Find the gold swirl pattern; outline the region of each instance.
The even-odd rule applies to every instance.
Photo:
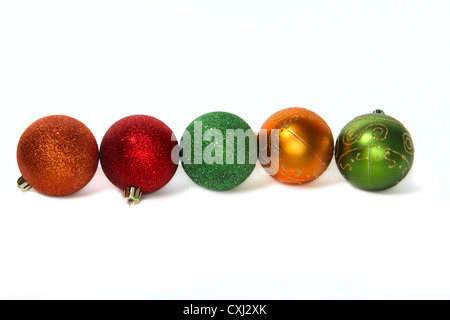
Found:
[[[368,156],[364,158],[361,158],[361,152],[358,152],[356,156],[356,161],[370,160]]]
[[[339,162],[339,165],[342,170],[345,170],[348,166],[349,171],[352,171],[352,168],[350,164],[348,163],[347,163],[343,166],[341,162]]]
[[[296,110],[292,111],[288,110],[281,110],[273,115],[270,119],[270,121],[276,122],[275,126],[273,127],[278,128],[279,126],[281,121],[283,121],[283,123],[282,127],[286,129],[288,129],[293,121],[297,121],[300,119],[298,113],[303,111],[301,109],[300,111]],[[333,138],[331,130],[328,126],[324,121],[324,120],[319,117],[315,117],[311,115],[307,118],[311,121],[318,121],[320,124],[328,129],[328,133],[331,138]],[[306,118],[304,114],[302,114],[300,118],[304,119]],[[283,132],[283,129],[279,130]]]
[[[396,180],[396,184],[400,183],[406,176],[409,171],[409,167],[405,167],[402,172],[402,175],[401,180],[400,178],[397,182]]]
[[[352,124],[350,123],[358,122],[361,120],[374,120],[381,121],[379,120],[392,122],[394,123],[402,126],[403,128],[404,126],[401,122],[396,119],[389,116],[386,116],[382,118],[381,117],[377,117],[372,114],[368,114],[366,115],[365,115],[357,117],[349,122],[347,125]]]
[[[295,115],[289,118],[289,123],[288,120],[285,120],[283,124],[283,128],[288,129],[291,125],[292,121],[296,121],[300,118],[299,117],[298,115]],[[282,130],[284,129],[280,130],[280,131],[284,131]]]
[[[361,133],[361,129],[358,127],[349,127],[351,128],[347,129],[343,137],[343,143],[347,145],[350,145],[358,141],[360,137]]]
[[[270,121],[277,122],[272,127],[277,129],[281,127],[280,126],[280,124],[283,120],[283,125],[281,125],[283,128],[285,124],[286,126],[287,121],[289,121],[290,124],[292,120],[287,120],[288,119],[293,119],[291,118],[297,116],[297,119],[295,120],[298,120],[298,116],[297,113],[299,113],[294,111],[294,112],[287,110],[282,110],[278,112],[273,116],[277,115],[277,117],[274,117],[270,118]],[[283,131],[283,129],[281,128],[280,131]]]
[[[271,121],[278,121],[282,119],[288,112],[287,109],[282,109],[284,110],[281,110],[272,115],[269,119]]]
[[[281,167],[283,170],[289,173],[294,173],[294,176],[297,177],[301,175],[301,170],[299,169],[287,169],[288,165],[287,163],[283,163]]]
[[[283,163],[279,171],[280,174],[290,180],[299,184],[303,184],[302,183],[311,181],[310,176],[308,174],[306,179],[302,179],[298,177],[303,173],[300,169],[289,169],[287,163]],[[319,176],[315,170],[312,175],[316,178]]]
[[[325,123],[323,119],[315,117],[311,114],[309,117],[309,120],[312,121],[318,121],[322,126],[327,127],[328,127],[326,123]]]
[[[411,137],[409,133],[403,133],[403,143],[405,151],[409,154],[414,155],[414,146]]]
[[[352,165],[349,163],[360,162],[358,161],[368,160],[369,167],[372,161],[369,157],[361,157],[361,151],[368,148],[377,148],[386,150],[384,154],[384,159],[390,163],[387,168],[394,169],[398,164],[398,168],[402,169],[403,178],[409,170],[411,166],[407,158],[402,154],[392,149],[386,147],[374,146],[364,146],[349,150],[344,153],[338,158],[336,158],[339,166],[342,170],[348,169],[348,171],[352,171]],[[355,159],[351,158],[347,158],[345,162],[342,159],[351,153],[355,153],[356,151],[356,155]],[[404,161],[405,166],[403,169],[403,164],[399,164],[399,161]],[[398,161],[392,160],[392,156],[396,156]],[[376,157],[375,161],[379,159]]]
[[[376,140],[381,141],[385,140],[387,136],[389,131],[387,126],[383,124],[379,123],[374,123],[367,126],[361,130],[359,127],[351,127],[347,129],[343,136],[343,141],[342,139],[343,144],[347,145],[351,145],[355,143],[360,140],[365,131],[372,127],[372,137]]]
[[[389,168],[393,168],[395,167],[397,162],[394,160],[388,157],[391,154],[390,151],[386,151],[384,155],[384,159],[392,163],[392,162],[394,163],[388,166]]]

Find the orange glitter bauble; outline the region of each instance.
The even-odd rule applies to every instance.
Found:
[[[73,118],[59,115],[55,115],[39,119],[28,127],[20,138],[17,149],[17,162],[22,176],[18,182],[21,189],[26,190],[31,187],[42,193],[53,196],[65,196],[80,190],[92,179],[98,167],[99,154],[97,142],[90,130],[81,122]]]
[[[301,184],[309,182],[317,178],[326,170],[330,163],[333,155],[334,147],[334,141],[331,130],[325,121],[315,113],[307,109],[301,108],[288,108],[279,111],[274,114],[264,123],[258,136],[260,149],[259,154],[261,164],[274,178],[281,182],[291,184]],[[265,138],[264,132],[267,132],[267,144],[260,140]],[[279,139],[275,138],[277,131]]]

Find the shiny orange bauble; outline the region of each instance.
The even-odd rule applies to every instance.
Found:
[[[274,178],[283,183],[296,184],[300,184],[309,182],[317,178],[326,170],[332,159],[334,148],[334,141],[331,130],[325,121],[317,114],[307,109],[301,108],[288,108],[279,111],[272,115],[263,125],[261,129],[267,131],[267,144],[261,143],[265,136],[261,130],[258,135],[260,149],[259,151],[260,161],[262,165]],[[274,138],[278,132],[278,139]]]
[[[76,192],[83,188],[93,177],[98,167],[99,155],[98,147],[95,137],[83,123],[71,117],[59,115],[55,115],[39,119],[28,127],[20,138],[17,149],[17,160],[20,172],[24,181],[34,189],[42,193],[53,196],[65,196]]]

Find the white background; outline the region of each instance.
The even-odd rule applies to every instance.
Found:
[[[450,76],[450,1],[52,1],[0,1],[0,132],[1,146],[0,169],[0,298],[163,298],[216,299],[389,298],[450,298],[450,223],[448,199]],[[407,178],[398,187],[376,194],[355,189],[341,177],[333,160],[327,172],[314,182],[301,186],[282,185],[257,169],[244,184],[228,192],[210,192],[192,183],[180,166],[174,178],[164,189],[144,197],[140,205],[130,208],[123,202],[121,191],[111,185],[100,168],[91,183],[79,193],[65,198],[48,197],[33,191],[23,193],[15,186],[19,173],[14,152],[21,134],[32,122],[47,115],[64,114],[81,120],[94,132],[99,144],[108,127],[124,116],[141,113],[155,116],[169,125],[179,138],[190,121],[206,112],[223,110],[240,115],[256,131],[273,112],[290,106],[307,107],[326,119],[336,138],[341,128],[352,118],[379,108],[402,122],[411,132],[416,150],[415,165]]]

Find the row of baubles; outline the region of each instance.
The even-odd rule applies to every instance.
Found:
[[[71,117],[58,115],[45,117],[31,124],[21,136],[17,150],[17,161],[22,177],[17,181],[21,190],[28,190],[32,187],[42,193],[54,196],[65,196],[78,191],[88,184],[97,170],[99,158],[104,173],[112,183],[123,191],[127,200],[131,205],[140,201],[141,195],[158,190],[168,183],[176,172],[180,160],[187,175],[200,186],[214,190],[228,190],[242,183],[253,171],[258,160],[272,177],[283,183],[304,184],[317,178],[328,168],[334,153],[338,168],[345,178],[357,187],[368,190],[382,190],[396,185],[407,175],[413,163],[414,149],[411,137],[407,129],[397,120],[386,115],[380,110],[354,118],[341,131],[335,145],[331,130],[325,121],[315,113],[305,108],[289,108],[278,111],[268,118],[256,137],[248,124],[238,116],[227,112],[213,112],[202,115],[188,125],[179,144],[172,131],[165,123],[151,116],[135,115],[121,119],[110,127],[103,138],[99,152],[97,143],[91,131],[81,122]]]

